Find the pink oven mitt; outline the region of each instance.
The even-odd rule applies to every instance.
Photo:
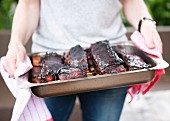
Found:
[[[52,117],[43,100],[43,99],[37,97],[33,95],[32,94],[30,89],[19,89],[17,81],[19,77],[20,76],[29,71],[32,67],[32,65],[30,59],[27,57],[26,57],[24,62],[19,64],[14,74],[15,79],[9,78],[9,74],[4,70],[2,64],[4,60],[4,57],[2,57],[0,63],[0,71],[3,78],[7,86],[13,95],[16,99],[16,101],[13,110],[11,121],[53,121]]]
[[[160,78],[162,74],[166,74],[165,73],[164,69],[157,69],[154,77],[150,82],[143,84],[141,84],[129,87],[128,92],[130,94],[131,98],[131,100],[133,99],[134,95],[139,93],[142,92],[142,94],[146,94],[153,86]],[[136,31],[131,35],[131,39],[135,46],[142,50],[143,51],[151,56],[158,58],[162,58],[162,56],[159,50],[157,49],[159,48],[150,49],[146,46],[146,42],[142,35],[137,31]]]

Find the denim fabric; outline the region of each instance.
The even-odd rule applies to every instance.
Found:
[[[83,121],[119,121],[120,116],[122,111],[123,106],[126,95],[127,87],[123,87],[121,88],[117,88],[104,90],[89,92],[76,94],[74,95],[60,96],[48,98],[45,99],[47,106],[52,114],[53,117],[55,121],[68,121],[70,115],[74,106],[76,97],[78,96],[81,105]]]

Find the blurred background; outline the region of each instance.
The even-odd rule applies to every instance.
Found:
[[[128,96],[125,103],[125,105],[121,119],[121,121],[144,121],[142,120],[149,121],[170,121],[170,80],[169,82],[170,76],[170,68],[166,68],[166,73],[150,92],[144,96],[140,96],[131,103],[129,105],[128,100]],[[170,49],[170,0],[144,0],[147,5],[149,11],[153,18],[157,23],[157,29],[160,35],[163,42],[164,47],[163,48],[164,51],[163,56],[165,60],[169,63],[170,63],[170,53],[169,55]],[[7,47],[9,42],[11,30],[12,20],[13,16],[18,0],[0,0],[0,57],[5,55],[7,51]],[[12,110],[15,100],[11,94],[8,90],[2,79],[1,75],[0,78],[0,120],[3,121],[9,121],[11,116]],[[70,121],[81,121],[81,114],[79,106],[79,102],[77,101],[73,112]],[[122,16],[123,21],[127,28],[127,36],[129,37],[134,30],[131,27],[127,22],[123,15]],[[27,52],[30,52],[31,42],[30,40],[29,42],[26,46]]]

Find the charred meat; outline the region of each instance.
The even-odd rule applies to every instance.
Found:
[[[96,67],[96,71],[97,70],[99,74],[112,73],[117,73],[121,71],[122,70],[124,71],[125,69],[123,65],[122,64],[124,63],[122,59],[120,58],[119,57],[115,51],[114,52],[110,46],[108,41],[99,41],[101,42],[97,42],[91,45],[91,51],[92,57]],[[120,69],[115,69],[118,68]],[[115,71],[116,70],[118,71]]]
[[[71,79],[82,78],[86,76],[86,73],[82,70],[80,68],[74,67],[66,66],[61,68],[60,67],[58,74],[59,79],[62,80],[67,80]]]
[[[97,72],[95,64],[93,60],[92,53],[91,54],[91,49],[89,48],[85,50],[88,64],[88,69],[87,76],[93,76],[97,75]]]
[[[41,78],[41,71],[42,67],[38,67],[34,66],[31,71],[31,73],[32,79],[31,79],[33,83],[42,83],[47,82]]]
[[[43,64],[43,56],[39,55],[33,55],[31,58],[33,66],[42,66]]]
[[[34,66],[32,70],[31,69],[32,77],[32,82],[41,82],[39,83],[54,81],[54,80],[58,80],[58,75],[57,73],[59,69],[63,66],[63,57],[54,52],[50,53],[46,53],[46,54],[42,56],[38,55],[34,55],[32,58],[32,62]]]
[[[124,61],[126,65],[128,71],[143,69],[146,69],[151,67],[151,64],[147,64],[143,59],[134,53],[127,53],[127,50],[120,46],[114,46],[112,47],[114,51],[115,50],[118,54]]]
[[[76,67],[80,68],[80,69],[85,71],[86,72],[87,72],[88,66],[86,55],[86,54],[83,48],[79,45],[76,46],[71,48],[69,52],[68,57],[66,60],[66,63],[72,67]]]
[[[100,74],[100,75],[107,74],[115,73],[124,72],[127,70],[131,71],[132,70],[137,70],[145,68],[150,68],[151,66],[152,65],[146,63],[142,58],[138,56],[134,53],[130,54],[131,53],[127,53],[126,49],[121,47],[122,46],[115,46],[111,47],[109,43],[109,41],[100,41],[93,44],[91,44],[90,48],[85,49],[85,50],[79,45],[72,47],[68,53],[68,54],[63,55],[63,56],[56,53],[57,52],[46,53],[43,55],[36,54],[31,57],[33,65],[33,67],[31,71],[31,79],[33,83],[40,83],[49,82],[57,80],[67,80],[86,77],[87,76],[94,76]]]

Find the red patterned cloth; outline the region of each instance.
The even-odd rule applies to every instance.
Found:
[[[164,69],[157,69],[154,77],[150,82],[143,84],[141,84],[129,87],[128,92],[129,93],[131,97],[131,102],[133,99],[133,98],[135,95],[140,93],[145,94],[149,91],[160,78],[162,74],[166,74],[165,73]],[[131,35],[131,39],[135,46],[137,47],[149,55],[154,56],[152,57],[162,58],[162,56],[158,48],[150,49],[147,47],[146,42],[146,41],[141,34],[137,31],[136,31]]]

